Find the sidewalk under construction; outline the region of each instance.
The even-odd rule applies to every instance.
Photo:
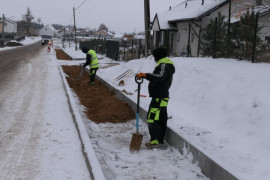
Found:
[[[88,86],[89,77],[85,72],[81,80],[77,80],[80,70],[80,66],[62,66],[64,71],[68,75],[67,80],[71,88],[75,91],[81,102],[87,109],[86,113],[88,118],[97,123],[108,122],[116,123],[120,122],[124,122],[135,118],[134,113],[136,110],[136,103],[134,102],[127,96],[118,90],[117,90],[104,80],[97,76],[96,85],[94,86]],[[185,148],[186,150],[193,155],[192,163],[197,163],[203,173],[204,174],[211,179],[216,180],[236,180],[237,178],[203,153],[193,145],[169,128],[167,128],[166,136],[166,140],[169,144],[177,149],[181,154]],[[140,118],[146,122],[146,115],[147,111],[140,107]],[[100,103],[100,108],[96,108],[93,106],[98,106]],[[93,93],[92,97],[88,96]],[[108,109],[105,113],[104,109]],[[114,107],[113,105],[117,105]]]

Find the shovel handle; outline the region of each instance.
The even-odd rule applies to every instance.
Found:
[[[83,73],[84,71],[84,68],[82,68],[80,73],[80,77]]]
[[[135,77],[135,82],[138,84],[142,84],[143,82],[143,78],[138,79],[137,74]]]
[[[139,79],[138,78],[136,74],[135,79],[135,81],[138,85],[138,89],[137,102],[137,106],[136,121],[136,131],[138,135],[139,131],[139,109],[140,105],[139,107],[140,101],[140,93],[141,85],[143,82],[143,78]]]

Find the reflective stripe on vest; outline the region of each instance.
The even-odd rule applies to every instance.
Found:
[[[89,54],[91,57],[91,62],[89,66],[91,67],[89,68],[98,68],[99,67],[99,63],[98,59],[96,55],[96,52],[93,50],[89,50],[87,54]]]

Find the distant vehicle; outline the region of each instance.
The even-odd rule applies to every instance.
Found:
[[[42,43],[41,41],[42,45],[49,44],[51,41],[52,37],[47,35],[42,35]]]

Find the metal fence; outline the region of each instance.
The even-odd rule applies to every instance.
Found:
[[[203,56],[211,56],[214,58],[226,57],[227,58],[235,58],[240,60],[244,59],[249,60],[253,62],[270,62],[270,43],[265,35],[267,28],[269,33],[269,23],[268,19],[262,16],[259,13],[249,12],[241,18],[242,19],[229,25],[222,17],[218,17],[212,20],[208,27],[202,30],[202,37],[200,40],[200,50]]]
[[[119,59],[119,49],[120,43],[117,41],[112,41],[110,40],[106,42],[106,57],[108,57],[112,59],[117,60]]]
[[[121,41],[120,46],[120,59],[125,60],[139,59],[143,57],[144,57],[144,46],[142,44],[142,40],[140,39],[136,40],[133,40]]]
[[[122,40],[122,41],[102,39],[90,39],[92,40],[82,41],[80,42],[79,46],[80,50],[83,47],[87,47],[87,48],[95,50],[97,53],[102,54],[106,54],[106,57],[108,57],[115,60],[124,60],[126,61],[134,59],[138,59],[144,56],[144,48],[142,44],[142,40],[130,40],[126,41]]]
[[[95,50],[96,52],[100,54],[104,54],[106,49],[106,39],[90,39],[92,40],[84,41],[80,41],[79,46],[80,49],[82,49],[82,47],[87,47],[87,48]]]

